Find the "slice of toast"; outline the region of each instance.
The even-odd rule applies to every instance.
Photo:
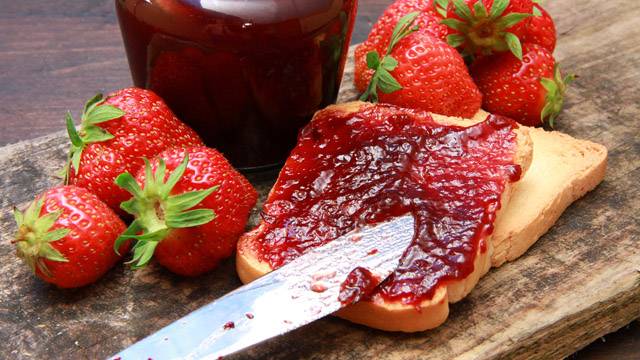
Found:
[[[444,322],[448,315],[449,303],[458,301],[465,297],[473,288],[481,276],[491,268],[492,242],[489,235],[485,240],[488,245],[483,253],[479,245],[474,262],[474,271],[464,279],[441,284],[435,291],[434,295],[430,300],[426,300],[417,305],[407,305],[400,302],[393,302],[376,295],[371,300],[363,301],[347,307],[337,313],[339,316],[357,323],[384,330],[409,332],[425,330],[436,327]],[[246,234],[239,240],[236,265],[239,277],[245,283],[253,280],[272,270],[269,264],[261,261],[256,253],[256,245],[254,241],[263,230],[263,222],[257,228]],[[528,169],[532,156],[532,146],[527,128],[521,127],[515,130],[517,137],[517,148],[515,152],[513,162],[521,166],[523,173]],[[433,115],[435,121],[444,125],[468,126],[485,119],[487,113],[477,115],[474,122],[467,119],[455,118]],[[329,107],[334,111],[339,111],[347,113],[356,112],[373,105],[367,103],[353,102]],[[514,187],[508,182],[501,198],[502,204],[508,204]],[[501,218],[501,211],[497,211],[497,218]]]
[[[492,266],[497,267],[507,261],[511,261],[519,257],[545,233],[549,230],[568,206],[594,188],[603,180],[607,164],[607,150],[604,146],[589,141],[576,139],[568,135],[555,131],[551,132],[532,127],[529,131],[534,146],[533,159],[529,170],[519,182],[515,184],[515,191],[502,213],[501,217],[496,220],[493,238],[494,252],[492,258]]]

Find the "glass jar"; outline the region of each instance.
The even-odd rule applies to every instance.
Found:
[[[336,101],[357,8],[357,0],[115,0],[117,12],[134,84],[154,91],[163,98],[179,118],[196,130],[207,144],[220,150],[237,168],[251,169],[273,166],[283,161],[295,144],[298,130],[309,121],[315,111]]]

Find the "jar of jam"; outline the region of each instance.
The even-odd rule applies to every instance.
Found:
[[[263,168],[281,163],[295,144],[298,130],[309,121],[315,111],[335,102],[342,76],[357,6],[357,0],[115,0],[116,7],[134,84],[154,91],[163,98],[179,118],[196,130],[207,144],[220,150],[237,167],[247,169]]]

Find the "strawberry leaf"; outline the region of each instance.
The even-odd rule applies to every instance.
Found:
[[[397,67],[398,63],[396,59],[390,56],[385,56],[387,57],[384,57],[382,62],[381,65],[382,68],[388,71],[392,71]]]
[[[50,246],[44,246],[41,248],[40,255],[42,258],[46,258],[48,260],[60,262],[68,262],[68,259],[67,259],[56,249],[49,245]],[[48,276],[52,276],[49,273]]]
[[[134,253],[132,260],[126,263],[136,263],[131,267],[134,269],[138,269],[142,268],[147,265],[152,257],[155,250],[159,242],[151,241],[146,242],[140,244],[143,244],[135,248]]]
[[[467,24],[457,19],[449,18],[440,21],[440,24],[441,23],[455,30],[462,32],[466,31],[468,28]]]
[[[114,250],[117,255],[121,255],[119,251],[120,247],[127,241],[129,240],[131,235],[135,235],[141,231],[143,231],[137,220],[134,220],[129,226],[116,240],[114,244]]]
[[[449,2],[449,0],[435,0],[434,2],[434,6],[437,13],[443,17],[447,17],[447,9]]]
[[[516,35],[512,33],[506,31],[505,36],[505,40],[507,45],[509,49],[513,54],[515,56],[520,60],[522,61],[522,47],[520,41]]]
[[[94,107],[89,110],[89,112],[85,114],[85,122],[89,124],[96,124],[108,121],[122,117],[126,113],[115,106],[103,104]]]
[[[81,131],[77,132],[70,113],[68,111],[65,117],[67,131],[72,145],[63,171],[63,175],[65,184],[69,182],[69,173],[72,165],[75,169],[75,173],[78,174],[81,156],[86,144],[107,141],[115,137],[105,130],[97,126],[97,124],[112,120],[124,116],[125,112],[118,108],[108,104],[104,104],[103,95],[99,93],[86,102],[83,111],[81,119]]]
[[[452,34],[447,36],[447,43],[452,47],[456,48],[463,44],[465,42],[465,38],[463,35],[457,34]]]
[[[129,172],[126,172],[121,174],[116,177],[115,182],[118,186],[124,189],[128,192],[135,197],[141,197],[144,195],[142,190],[137,182],[134,178]]]
[[[563,78],[560,71],[560,68],[557,64],[554,69],[554,73],[553,78],[541,78],[540,83],[546,92],[545,99],[545,104],[540,114],[542,122],[549,125],[552,129],[555,125],[555,120],[561,111],[564,104],[564,98],[568,84],[574,79],[574,75],[568,75],[567,77]]]
[[[172,228],[185,228],[197,226],[202,225],[208,223],[213,220],[216,216],[213,210],[209,209],[196,209],[194,210],[187,211],[173,215],[167,214],[166,221],[167,225]]]
[[[412,26],[415,20],[420,13],[418,12],[412,12],[402,17],[398,22],[394,28],[389,45],[387,51],[386,55],[390,54],[400,40],[412,33],[418,30],[418,26]]]
[[[24,220],[24,216],[22,212],[15,207],[14,206],[13,211],[15,221],[18,226],[22,225],[22,224]]]
[[[477,17],[483,17],[483,18],[488,16],[486,7],[485,6],[482,1],[483,0],[478,0],[474,5],[474,15]]]
[[[554,93],[558,91],[558,88],[555,81],[553,79],[545,78],[541,78],[540,81],[542,85],[546,90],[549,93]]]
[[[473,17],[473,16],[470,9],[464,0],[452,0],[454,5],[454,10],[457,15],[464,20],[471,22]]]
[[[116,241],[116,251],[125,240],[130,239],[136,240],[133,249],[133,259],[128,263],[134,263],[132,268],[136,269],[144,266],[149,262],[158,243],[164,240],[170,233],[172,229],[198,226],[208,223],[216,217],[212,209],[190,209],[196,206],[218,189],[218,185],[207,189],[192,191],[176,195],[171,195],[173,189],[184,174],[190,158],[186,153],[183,160],[169,175],[165,183],[166,165],[163,159],[159,159],[157,168],[154,173],[149,161],[145,158],[145,172],[144,187],[140,186],[130,173],[123,173],[116,178],[116,184],[132,194],[133,198],[120,204],[122,209],[135,216],[135,219],[127,230]]]
[[[388,94],[396,91],[402,89],[402,87],[397,81],[387,70],[383,68],[379,68],[378,73],[377,71],[379,82],[378,87],[383,93]]]
[[[367,53],[366,57],[366,61],[368,68],[376,70],[380,64],[379,54],[375,51],[372,51]]]
[[[504,12],[509,4],[509,0],[495,0],[492,5],[489,15],[490,20],[495,20],[499,18]]]
[[[105,130],[97,126],[85,126],[83,130],[84,134],[82,141],[86,144],[106,141],[115,137]]]
[[[61,239],[69,234],[70,230],[66,228],[60,228],[46,233],[43,237],[43,241],[50,242],[56,241]]]
[[[83,114],[87,114],[88,113],[99,103],[103,100],[103,94],[99,93],[93,97],[86,102],[84,107],[83,110]]]
[[[67,236],[70,231],[66,228],[59,228],[54,230],[50,230],[58,220],[62,213],[60,210],[48,213],[40,216],[44,205],[44,197],[42,196],[32,202],[28,207],[24,213],[14,209],[14,215],[18,228],[14,242],[17,248],[17,254],[30,268],[33,271],[39,270],[47,276],[52,276],[46,265],[45,260],[64,262],[68,261],[60,252],[51,245],[52,242],[59,240]]]
[[[391,53],[399,41],[414,32],[418,30],[418,26],[413,26],[413,23],[419,14],[419,12],[412,12],[402,17],[398,22],[394,28],[390,42],[385,56],[380,61],[378,52],[373,51],[368,53],[366,57],[368,67],[375,70],[365,92],[358,98],[362,101],[378,102],[378,96],[377,92],[378,88],[384,93],[390,93],[402,89],[402,87],[394,77],[389,73],[397,67],[398,63],[396,59],[391,56]]]
[[[59,209],[58,211],[52,212],[37,218],[35,221],[33,225],[35,229],[41,229],[42,233],[46,232],[49,228],[50,229],[61,215],[62,212]]]
[[[532,14],[522,13],[510,13],[500,18],[496,23],[499,28],[504,29],[509,28],[515,25],[525,19],[532,16]]]
[[[82,155],[81,150],[79,151],[73,152],[71,158],[71,164],[75,170],[75,174],[77,175],[80,167],[81,155]]]
[[[533,12],[532,12],[534,16],[539,17],[543,15],[539,8],[536,6],[533,7]]]
[[[34,224],[36,220],[39,216],[42,210],[44,203],[44,197],[41,196],[36,200],[29,205],[25,212],[25,223],[27,223]]]
[[[188,162],[188,155],[185,155],[185,157],[179,165],[179,166],[175,168],[171,175],[169,177],[166,183],[165,183],[163,191],[168,193],[175,186],[179,180],[183,175],[186,169]]]
[[[80,148],[84,146],[84,143],[80,137],[75,127],[72,116],[71,115],[68,111],[65,117],[67,132],[71,142],[74,147],[76,147]]]
[[[376,89],[377,89],[378,83],[378,78],[375,72],[367,88],[364,93],[360,96],[359,100],[362,101],[369,101],[374,102],[374,103],[378,101],[378,97]]]
[[[214,192],[218,190],[219,186],[215,186],[205,190],[194,191],[181,194],[177,195],[169,196],[167,200],[167,207],[171,209],[176,212],[181,212],[191,208],[198,204],[203,200]]]

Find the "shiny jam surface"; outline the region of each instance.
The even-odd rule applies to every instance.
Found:
[[[220,150],[236,167],[249,168],[282,163],[295,144],[297,133],[310,119],[316,110],[335,102],[341,80],[358,0],[115,0],[124,42],[135,86],[151,88],[160,95],[180,118],[196,130],[207,144]]]
[[[344,282],[341,284],[338,299],[342,304],[347,305],[355,303],[359,301],[372,293],[381,279],[375,277],[367,268],[357,267],[349,273]]]
[[[323,110],[301,133],[298,144],[287,161],[263,209],[264,228],[257,237],[257,251],[262,260],[276,268],[304,253],[308,249],[324,244],[356,228],[411,212],[416,220],[416,231],[412,244],[405,252],[397,270],[378,287],[373,294],[413,305],[431,297],[439,283],[465,278],[472,272],[477,251],[487,251],[485,237],[493,231],[492,226],[506,183],[519,179],[521,170],[513,161],[516,145],[515,123],[505,118],[491,115],[484,121],[468,128],[439,125],[426,113],[382,105],[377,105],[348,115],[334,110]]]

